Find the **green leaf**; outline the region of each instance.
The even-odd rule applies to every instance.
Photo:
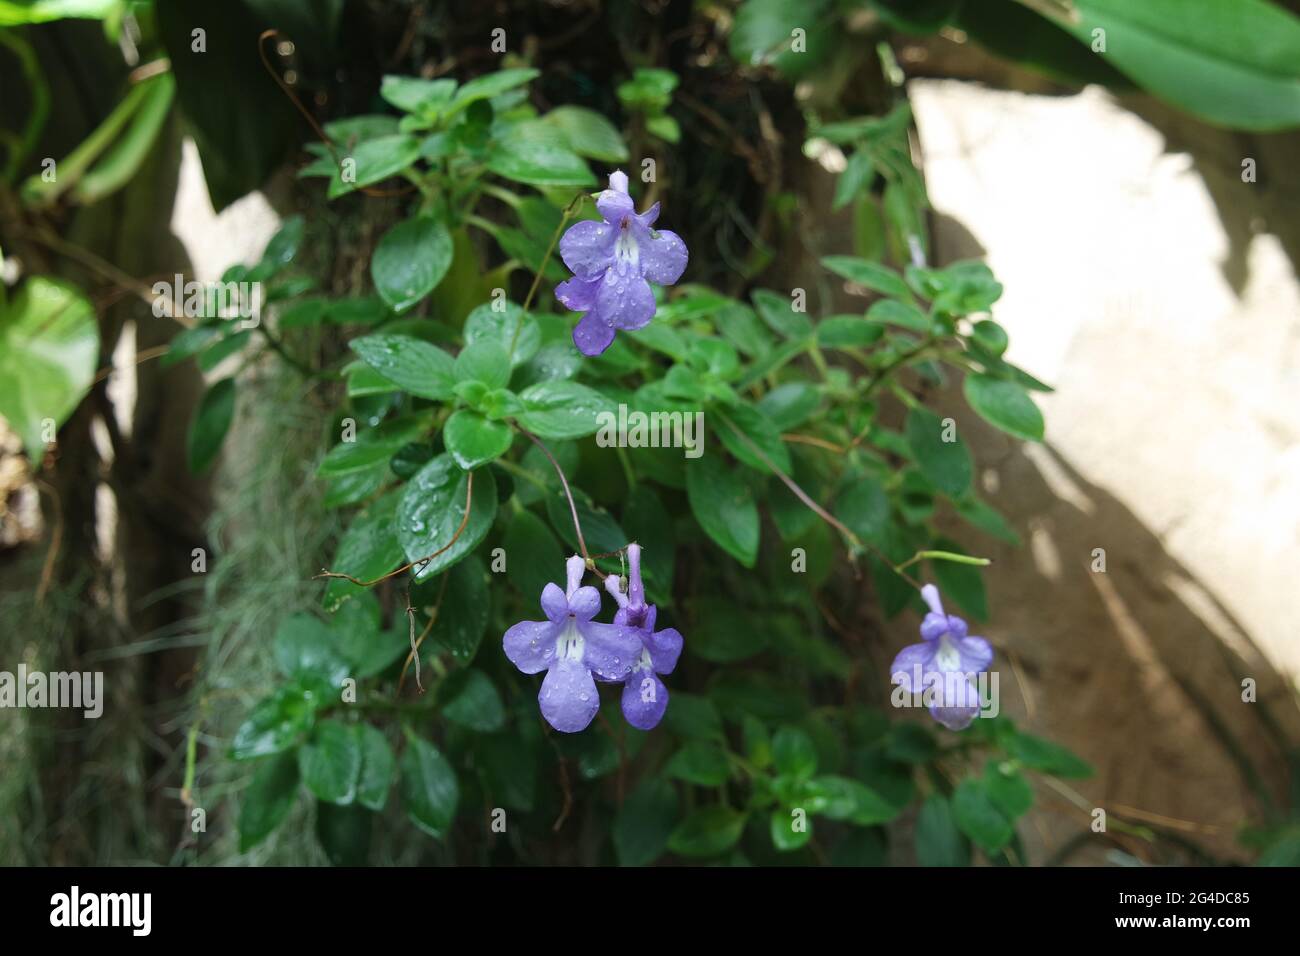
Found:
[[[929,481],[951,498],[960,498],[970,486],[973,470],[970,454],[961,439],[957,436],[955,422],[948,426],[937,416],[921,406],[916,406],[909,411],[905,428],[906,439],[922,472]],[[948,429],[951,429],[952,441],[945,440]]]
[[[265,762],[259,767],[247,789],[243,792],[239,818],[240,853],[244,853],[261,842],[279,827],[289,812],[297,795],[299,778],[297,757],[292,753],[282,753]]]
[[[911,292],[901,276],[887,267],[869,260],[846,256],[832,256],[821,259],[821,264],[827,269],[856,284],[886,295],[906,299],[911,299]]]
[[[121,0],[1,0],[0,5],[0,27],[6,27],[48,22],[65,18],[77,18],[106,20],[112,16]]]
[[[293,261],[301,245],[305,230],[305,219],[299,215],[293,215],[284,220],[280,228],[270,240],[264,250],[261,262],[278,268],[287,265]]]
[[[300,612],[282,619],[272,641],[272,649],[277,668],[284,676],[309,682],[322,682],[332,688],[337,688],[344,677],[348,676],[350,670],[349,663],[333,641],[329,625],[310,613]]]
[[[450,103],[457,86],[456,80],[450,78],[428,79],[395,75],[385,75],[382,80],[380,94],[383,99],[400,110],[432,118],[444,107]]]
[[[862,540],[879,544],[885,536],[890,514],[890,503],[882,485],[874,477],[859,475],[836,499],[834,514]]]
[[[676,823],[678,802],[675,789],[668,781],[648,776],[631,794],[619,809],[611,827],[611,836],[619,863],[623,866],[643,866],[654,862],[664,851]]]
[[[840,28],[830,0],[747,0],[737,8],[729,40],[729,53],[741,64],[755,65],[772,63],[789,79],[797,79],[830,61]],[[792,49],[795,29],[805,30],[804,50]]]
[[[1015,383],[980,374],[966,376],[964,384],[964,394],[970,406],[986,421],[1013,436],[1024,440],[1042,441],[1044,432],[1044,423],[1041,413],[1025,389]]]
[[[809,804],[811,811],[835,820],[847,821],[860,826],[873,826],[891,821],[901,813],[903,808],[894,804],[870,787],[852,778],[824,774],[809,781],[808,790],[810,795]]]
[[[572,439],[586,436],[598,431],[600,412],[612,412],[612,403],[597,391],[572,381],[543,381],[530,386],[520,394],[525,409],[517,418],[521,425],[542,438]]]
[[[751,294],[751,299],[758,314],[771,329],[787,339],[798,340],[806,339],[812,333],[812,324],[806,313],[794,311],[792,297],[764,289],[756,289]]]
[[[685,857],[702,858],[720,855],[733,847],[742,835],[746,820],[745,814],[724,806],[708,806],[693,812],[675,828],[669,838],[668,846],[671,851]]]
[[[329,567],[331,571],[350,575],[362,581],[372,581],[401,564],[403,552],[396,533],[395,522],[396,511],[401,494],[400,490],[386,495],[355,516],[341,540]],[[342,578],[329,579],[323,599],[323,605],[327,611],[335,611],[345,601],[364,591],[360,586]]]
[[[1075,0],[1076,19],[1056,21],[1085,44],[1093,44],[1096,29],[1105,30],[1105,59],[1146,89],[1208,121],[1228,127],[1264,131],[1279,130],[1300,125],[1300,19],[1277,5],[1259,0],[1235,0],[1231,4],[1213,0],[1147,0],[1139,5],[1121,0]]]
[[[638,67],[629,81],[619,84],[616,93],[621,103],[631,111],[654,112],[662,110],[670,105],[672,92],[679,86],[679,77],[670,70]]]
[[[969,845],[956,824],[951,804],[942,794],[933,793],[926,799],[918,815],[914,834],[917,859],[922,866],[964,867],[970,864],[970,850]]]
[[[474,472],[474,485],[469,518],[459,537],[455,537],[465,513],[466,491],[469,474],[458,468],[449,454],[442,454],[430,461],[408,482],[397,511],[397,534],[409,562],[429,560],[413,569],[416,581],[431,577],[450,567],[475,548],[485,537],[496,514],[497,494],[491,471],[485,468]],[[429,556],[441,550],[435,558]]]
[[[447,450],[462,469],[469,471],[498,458],[508,450],[513,438],[513,432],[507,424],[488,420],[476,412],[461,408],[451,415],[444,426],[443,437]]]
[[[854,200],[859,194],[869,191],[876,175],[876,170],[869,151],[864,149],[858,149],[849,157],[845,170],[839,175],[832,204],[832,210],[839,210]]]
[[[923,333],[930,331],[932,320],[914,305],[894,299],[883,299],[872,304],[866,314],[866,321],[892,325]]]
[[[720,787],[728,780],[730,767],[726,750],[718,743],[707,740],[695,740],[687,743],[670,759],[664,770],[665,775],[706,787]]]
[[[661,114],[646,117],[646,131],[670,143],[677,143],[680,139],[680,126],[674,118],[666,114]]]
[[[538,186],[594,186],[596,182],[584,160],[570,148],[565,132],[541,120],[530,120],[514,124],[494,138],[488,149],[486,164],[489,171],[512,181]]]
[[[811,739],[804,731],[792,726],[784,726],[779,728],[773,737],[772,744],[774,765],[780,775],[797,780],[806,780],[816,772],[818,760],[816,750]]]
[[[543,117],[544,121],[557,127],[562,131],[571,150],[579,155],[605,163],[621,163],[628,159],[629,153],[617,128],[602,115],[592,110],[577,106],[565,105],[552,110]]]
[[[991,759],[986,765],[983,779],[985,788],[989,798],[1008,820],[1013,822],[1026,813],[1033,806],[1034,796],[1032,787],[1020,772],[1011,765]]]
[[[505,722],[505,710],[496,688],[485,674],[474,668],[452,672],[439,687],[442,714],[450,721],[474,731],[489,733],[501,729]]]
[[[821,404],[821,393],[814,387],[802,382],[792,382],[783,384],[767,393],[759,403],[758,408],[778,431],[785,431],[797,428],[809,420],[817,411]]]
[[[31,460],[40,462],[44,446],[42,421],[48,417],[60,426],[74,410],[92,384],[99,355],[99,335],[93,306],[72,284],[34,275],[24,283],[13,300],[5,305],[0,298],[0,412],[20,438]]]
[[[767,648],[767,631],[762,622],[734,601],[717,597],[701,597],[693,600],[690,606],[693,619],[691,654],[715,663],[729,663],[749,658]]]
[[[342,806],[323,802],[316,805],[316,836],[332,866],[358,867],[365,865],[368,857],[374,816],[369,810],[356,805]]]
[[[953,817],[958,829],[988,853],[992,853],[1007,845],[1015,835],[1014,827],[995,804],[982,780],[971,778],[962,781],[955,790],[952,800]]]
[[[480,382],[489,389],[502,388],[509,382],[511,367],[508,356],[508,343],[485,338],[481,338],[465,346],[456,358],[455,367],[455,375],[458,382]]]
[[[974,323],[971,333],[971,339],[991,355],[1000,357],[1005,352],[1009,342],[1008,334],[999,324],[991,320],[984,320]]]
[[[309,791],[321,801],[342,805],[350,804],[355,800],[362,761],[360,743],[354,726],[330,719],[321,721],[316,727],[311,740],[299,750],[299,765],[302,778]]]
[[[808,818],[805,808],[792,808],[778,807],[772,810],[770,817],[770,834],[774,848],[782,852],[791,852],[799,849],[808,843],[812,836],[812,822]]]
[[[539,350],[542,338],[540,328],[535,319],[515,303],[505,302],[502,310],[496,310],[492,304],[482,304],[473,309],[466,319],[463,332],[466,345],[472,345],[482,340],[493,341],[507,349],[513,348],[510,352],[510,367],[516,367],[530,360]]]
[[[759,512],[751,490],[737,470],[727,466],[720,455],[712,453],[686,463],[687,495],[693,514],[700,525],[713,541],[747,568],[753,568],[757,557],[760,532]]]
[[[402,447],[424,436],[430,429],[433,423],[433,416],[429,413],[419,413],[387,421],[375,427],[362,430],[355,436],[355,440],[341,442],[328,452],[317,471],[318,476],[327,478],[369,469],[379,463],[387,462]]]
[[[420,140],[404,133],[395,133],[364,140],[339,157],[337,167],[331,158],[327,168],[332,167],[326,197],[331,200],[395,176],[414,164],[419,158]],[[345,170],[349,178],[344,178]]]
[[[381,239],[371,259],[371,274],[377,290],[386,303],[397,313],[410,309],[434,290],[447,272],[452,260],[453,246],[451,235],[442,221],[428,216],[417,216],[395,224]]]
[[[455,660],[464,663],[473,659],[483,638],[488,622],[491,604],[485,569],[477,556],[471,554],[449,570],[441,606],[429,635],[431,646],[447,651]]]
[[[235,382],[233,378],[226,378],[211,385],[201,399],[188,433],[187,442],[189,469],[194,473],[203,473],[213,464],[233,420],[235,403]]]
[[[1064,778],[1086,778],[1092,776],[1094,768],[1064,747],[1038,737],[1021,732],[1017,732],[1004,743],[1007,753],[1029,768]]]
[[[713,414],[720,419],[720,426],[716,431],[724,446],[742,463],[765,474],[774,474],[772,466],[788,476],[792,468],[789,453],[781,437],[781,431],[763,412],[753,406],[745,404],[735,404],[723,410],[715,409]]]
[[[880,324],[868,321],[863,316],[851,315],[835,315],[822,320],[816,327],[817,342],[820,346],[828,348],[852,348],[868,346],[878,341],[885,332]]]
[[[508,579],[530,603],[537,603],[546,585],[558,576],[564,560],[564,555],[557,540],[544,522],[531,512],[524,510],[514,514],[507,529],[503,544],[506,555],[506,574]]]
[[[401,790],[403,804],[409,817],[421,830],[438,839],[445,838],[454,818],[459,800],[459,787],[455,771],[438,749],[426,741],[408,732],[406,748],[400,760]]]
[[[231,748],[230,759],[241,760],[280,753],[295,745],[314,723],[316,702],[312,694],[296,682],[290,682],[257,704],[236,732]]]
[[[357,785],[356,803],[368,809],[377,812],[384,809],[393,779],[396,763],[392,750],[384,734],[374,726],[363,723],[355,726],[361,755],[361,767]]]
[[[349,346],[366,363],[393,384],[416,396],[436,400],[445,400],[451,397],[454,380],[454,359],[444,351],[422,340],[403,335],[379,334],[351,340]]]
[[[482,75],[471,80],[461,86],[453,101],[452,112],[462,109],[479,100],[490,99],[510,90],[530,82],[540,75],[540,71],[532,68],[510,68]]]

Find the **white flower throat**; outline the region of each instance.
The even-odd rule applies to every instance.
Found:
[[[557,659],[581,662],[584,656],[585,643],[576,626],[576,620],[573,615],[569,615],[556,640],[556,653]]]
[[[628,219],[624,219],[614,246],[614,254],[616,263],[625,263],[630,266],[635,267],[639,265],[639,246],[629,227]]]

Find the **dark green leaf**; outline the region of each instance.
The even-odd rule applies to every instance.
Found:
[[[1041,413],[1024,388],[1012,382],[979,374],[967,375],[964,385],[964,394],[972,409],[988,422],[1015,437],[1031,441],[1042,441],[1044,432],[1044,425]]]
[[[243,793],[240,809],[239,824],[240,852],[246,852],[266,838],[282,823],[292,806],[297,794],[299,779],[297,757],[292,753],[282,753],[263,763],[256,772],[251,783]]]
[[[973,470],[970,454],[956,432],[955,422],[948,420],[949,424],[920,405],[909,410],[905,430],[906,438],[919,467],[929,481],[951,498],[960,498],[970,486]]]
[[[426,342],[409,336],[392,334],[378,334],[352,340],[348,345],[364,361],[387,380],[415,396],[437,400],[450,399],[454,378],[454,359],[445,352]]]
[[[479,670],[467,669],[451,673],[440,686],[441,711],[448,720],[472,730],[484,733],[494,732],[503,726],[505,719],[505,711],[499,694],[489,678]]]
[[[189,430],[187,443],[189,468],[194,473],[203,473],[213,464],[233,420],[235,405],[235,383],[233,378],[225,378],[211,385],[204,394],[197,409]]]
[[[442,279],[451,264],[453,249],[450,233],[441,221],[427,216],[418,216],[403,221],[392,227],[381,239],[371,259],[371,274],[380,295],[394,311],[401,312],[411,308],[431,292]]]
[[[611,834],[619,863],[624,866],[643,866],[653,862],[664,852],[677,819],[677,797],[674,787],[667,781],[650,776],[631,793],[618,812],[611,827]]]
[[[915,845],[918,862],[923,866],[965,867],[970,863],[970,847],[957,826],[951,805],[946,797],[938,793],[933,793],[927,798],[918,815],[915,831]]]
[[[350,804],[355,800],[362,763],[362,752],[355,726],[327,718],[316,725],[311,740],[299,750],[299,762],[302,779],[309,791],[321,801],[342,805]]]
[[[688,499],[697,521],[713,541],[748,569],[753,567],[757,557],[760,530],[759,515],[751,490],[735,469],[729,467],[717,453],[687,462],[686,469]]]
[[[721,855],[737,843],[744,829],[746,818],[744,814],[724,806],[709,806],[693,812],[673,830],[668,842],[669,850],[682,856],[700,858]]]
[[[491,421],[476,412],[461,408],[452,414],[444,426],[443,437],[447,450],[462,469],[469,471],[495,460],[509,449],[514,435],[511,428],[503,422]]]
[[[958,829],[986,851],[992,853],[1004,847],[1014,837],[1014,828],[994,802],[982,780],[971,778],[962,781],[955,790],[952,800],[953,817]]]
[[[446,837],[456,811],[459,800],[459,787],[454,769],[436,747],[422,739],[408,733],[407,746],[400,760],[402,801],[409,817],[421,830],[438,839]]]
[[[431,460],[407,485],[397,510],[397,534],[408,560],[420,563],[412,570],[417,580],[424,580],[452,566],[479,544],[486,535],[495,516],[498,503],[495,484],[490,469],[481,469],[475,472],[470,516],[462,531],[460,527],[465,513],[467,483],[470,474],[459,469],[447,453]]]

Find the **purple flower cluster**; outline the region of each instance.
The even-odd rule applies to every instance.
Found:
[[[656,606],[645,604],[640,565],[640,546],[628,545],[629,576],[626,596],[621,592],[619,578],[610,575],[605,585],[620,606],[611,625],[592,621],[600,609],[600,593],[594,586],[579,586],[586,567],[583,558],[575,554],[566,562],[567,588],[548,583],[540,596],[546,622],[523,621],[508,628],[502,643],[507,657],[526,675],[547,671],[538,696],[542,716],[557,730],[568,733],[580,732],[592,722],[600,706],[595,680],[623,683],[622,706],[626,720],[636,728],[647,731],[658,724],[667,708],[668,691],[657,675],[673,671],[683,644],[683,637],[674,629],[655,632]]]
[[[930,609],[919,627],[923,642],[905,647],[896,657],[891,668],[891,681],[909,694],[923,693],[930,695],[930,714],[936,721],[952,730],[962,730],[972,722],[981,710],[981,702],[974,676],[988,669],[993,657],[993,649],[985,638],[967,635],[968,625],[962,618],[945,614],[937,587],[926,584],[921,590],[921,595]]]
[[[660,211],[658,202],[643,214],[637,214],[628,190],[628,176],[619,170],[609,176],[609,188],[600,193],[595,203],[603,221],[583,220],[566,230],[559,243],[560,256],[575,276],[556,287],[555,296],[568,310],[585,313],[572,333],[577,348],[587,356],[597,356],[611,345],[617,330],[633,331],[648,325],[656,310],[655,296],[646,280],[669,286],[680,278],[688,262],[688,251],[684,242],[674,232],[652,229]]]

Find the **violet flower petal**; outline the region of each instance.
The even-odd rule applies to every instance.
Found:
[[[656,231],[645,229],[637,231],[644,234],[638,237],[638,250],[642,273],[646,279],[662,285],[672,285],[679,280],[688,263],[688,251],[684,242],[676,233],[666,230]]]
[[[622,711],[628,723],[639,730],[648,731],[657,726],[666,711],[668,703],[669,693],[665,685],[652,671],[637,671],[626,680],[622,694]]]
[[[597,676],[605,680],[618,681],[627,677],[641,652],[641,640],[635,631],[615,625],[587,621],[578,625],[578,631],[584,642],[584,664]]]
[[[588,357],[593,357],[601,354],[611,345],[615,337],[615,328],[601,320],[596,312],[588,311],[575,327],[572,334],[573,341],[578,350]]]
[[[562,659],[549,669],[539,691],[538,700],[542,715],[554,729],[567,733],[579,732],[590,724],[599,708],[599,698],[595,683],[590,672],[580,661]]]
[[[614,263],[614,247],[620,231],[606,222],[583,220],[570,227],[560,239],[559,248],[562,260],[577,277],[589,280],[598,278]]]
[[[656,306],[653,293],[645,280],[629,266],[625,267],[619,262],[606,272],[605,277],[596,293],[594,309],[603,321],[617,330],[632,331],[643,327],[649,323],[654,314]]]
[[[550,667],[555,658],[556,642],[560,626],[549,621],[545,622],[522,621],[512,626],[504,634],[503,645],[507,657],[524,674],[535,674]]]

